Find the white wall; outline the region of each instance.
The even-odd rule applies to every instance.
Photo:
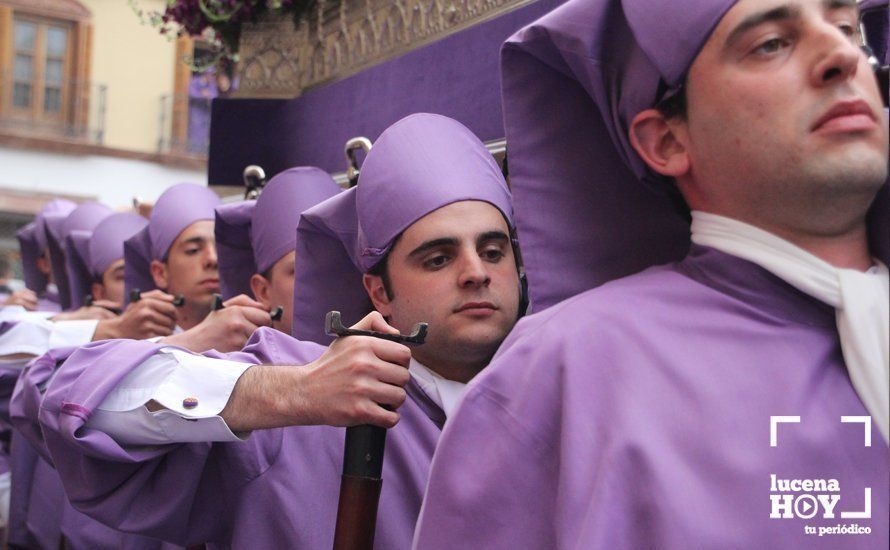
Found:
[[[68,195],[91,196],[113,208],[130,206],[133,196],[139,196],[143,201],[154,202],[165,189],[176,183],[189,182],[206,185],[206,172],[166,167],[154,163],[103,156],[71,155],[0,147],[0,187],[4,188],[52,194],[61,193]]]

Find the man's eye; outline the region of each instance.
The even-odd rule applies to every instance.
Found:
[[[498,261],[505,256],[504,252],[499,248],[485,249],[481,254],[482,258],[488,261]]]
[[[200,250],[199,248],[189,248],[185,250],[185,254],[190,256],[193,255],[197,254]]]
[[[860,29],[857,25],[847,22],[842,22],[837,25],[838,27],[845,36],[856,39],[857,43],[860,38]]]
[[[790,41],[782,38],[773,38],[758,45],[753,51],[754,54],[767,55],[773,54],[790,45]]]
[[[428,268],[438,268],[443,266],[447,264],[449,260],[449,257],[445,255],[438,255],[430,258],[424,261],[423,265]]]

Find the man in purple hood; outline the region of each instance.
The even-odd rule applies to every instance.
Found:
[[[272,326],[286,334],[291,334],[291,323],[294,287],[295,251],[299,214],[342,191],[328,173],[314,167],[292,167],[272,177],[263,189],[259,199],[221,206],[216,209],[215,232],[219,262],[220,279],[223,299],[230,299],[240,294],[251,296],[262,304],[269,311],[279,307],[283,310]]]
[[[123,249],[125,241],[143,229],[148,223],[147,219],[130,211],[110,215],[99,223],[92,232],[84,231],[76,231],[68,236],[66,247],[67,268],[71,298],[73,307],[80,307],[87,301],[87,297],[93,301],[104,300],[119,307],[123,305],[125,297]]]
[[[858,9],[853,0],[574,0],[511,37],[501,53],[511,176],[534,296],[549,309],[521,321],[486,370],[468,388],[437,449],[415,541],[416,549],[477,548],[886,548],[888,544],[888,347],[887,200],[888,123],[874,75],[860,48]]]
[[[181,544],[206,542],[214,546],[324,548],[332,545],[343,454],[344,426],[369,423],[389,428],[375,544],[379,548],[405,548],[410,544],[426,481],[427,469],[440,432],[466,381],[485,365],[518,317],[521,291],[510,196],[498,166],[480,141],[454,119],[421,113],[399,121],[382,133],[366,159],[358,187],[334,196],[302,214],[296,240],[293,335],[330,346],[297,340],[270,328],[259,328],[241,353],[199,356],[148,342],[98,344],[79,349],[57,371],[40,406],[41,431],[74,507],[116,528],[162,538]],[[430,321],[428,343],[413,350],[393,342],[356,335],[332,341],[321,329],[326,311],[339,309],[347,321],[365,316],[358,328],[408,331],[416,321]],[[34,366],[51,372],[52,360]]]
[[[52,311],[60,311],[58,292],[52,280],[52,273],[47,247],[46,228],[48,218],[66,217],[77,205],[69,200],[55,199],[46,203],[32,222],[28,224],[17,232],[16,236],[19,242],[26,289],[10,296],[4,305],[17,305],[29,310]]]

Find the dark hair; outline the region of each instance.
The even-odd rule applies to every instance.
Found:
[[[390,251],[373,267],[368,271],[368,274],[380,277],[382,281],[387,298],[387,299],[392,300],[393,296],[388,270],[388,261],[392,247]]]
[[[403,233],[399,233],[392,241],[386,253],[368,272],[368,274],[380,277],[382,281],[386,295],[388,300],[392,300],[394,296],[389,275],[388,266],[388,261],[392,251],[401,238]]]
[[[673,95],[663,98],[657,103],[655,107],[659,112],[663,116],[667,119],[678,119],[685,120],[687,113],[687,105],[686,88],[684,83]]]

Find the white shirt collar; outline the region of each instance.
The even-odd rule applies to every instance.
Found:
[[[419,362],[412,357],[409,364],[409,372],[427,396],[441,408],[445,414],[446,418],[450,417],[461,396],[466,384],[446,379],[440,375]]]

